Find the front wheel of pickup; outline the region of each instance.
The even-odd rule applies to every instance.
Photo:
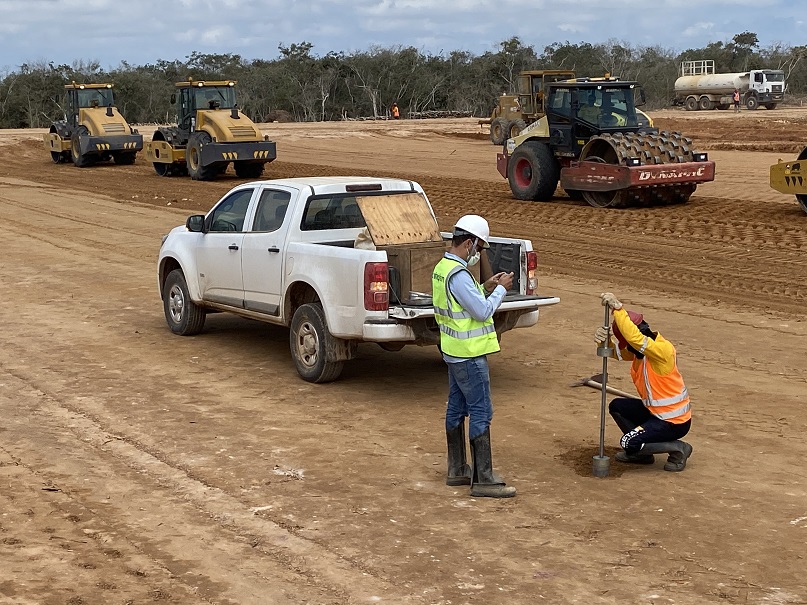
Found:
[[[291,322],[290,331],[290,349],[297,370],[301,377],[308,382],[319,383],[334,381],[340,374],[344,365],[344,361],[328,361],[328,350],[334,350],[337,340],[328,331],[323,310],[319,303],[302,304],[295,312]]]
[[[169,273],[163,288],[163,296],[164,312],[167,323],[172,332],[184,336],[196,335],[203,330],[206,315],[204,309],[197,305],[191,300],[183,273],[180,269],[175,269]]]

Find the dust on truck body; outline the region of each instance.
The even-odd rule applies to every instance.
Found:
[[[276,159],[276,144],[261,132],[252,120],[238,109],[235,91],[236,81],[190,81],[176,83],[178,95],[172,94],[171,103],[178,103],[177,125],[158,128],[145,148],[146,157],[160,176],[189,175],[195,180],[212,180],[225,172],[229,164],[233,164],[236,175],[242,178],[257,178],[263,173],[264,165]]]
[[[76,167],[86,167],[101,161],[112,159],[117,164],[131,164],[135,162],[137,152],[143,148],[143,137],[127,123],[116,107],[112,83],[80,84],[73,82],[65,86],[65,119],[52,123],[48,132],[43,137],[46,150],[50,152],[53,163],[73,162]]]
[[[733,94],[735,89],[740,91],[741,101],[750,111],[762,106],[768,109],[773,109],[784,100],[785,82],[784,71],[765,69],[731,73],[715,73],[714,61],[710,60],[682,61],[680,77],[674,82],[674,105],[683,106],[689,111],[718,109],[725,110],[733,105]]]

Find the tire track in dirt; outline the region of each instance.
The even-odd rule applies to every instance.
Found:
[[[531,239],[539,254],[539,271],[545,274],[568,275],[610,283],[614,287],[652,288],[664,293],[691,296],[706,304],[724,304],[796,315],[801,314],[807,298],[803,284],[807,278],[807,221],[796,203],[758,199],[748,195],[750,183],[742,183],[745,199],[696,195],[688,204],[672,207],[619,210],[596,209],[564,197],[561,191],[550,204],[513,200],[504,179],[499,183],[471,178],[452,178],[361,170],[371,176],[396,176],[418,181],[426,189],[442,228],[447,229],[460,215],[471,212],[487,216],[494,232]],[[194,182],[187,178],[158,178],[149,165],[140,162],[136,166],[79,170],[71,166],[48,165],[38,144],[32,141],[22,144],[23,152],[9,158],[0,173],[15,175],[41,171],[43,182],[117,195],[134,196],[143,202],[204,211],[234,185],[244,181],[229,177],[210,183]],[[266,178],[342,175],[345,169],[313,164],[294,164],[275,161],[268,166]],[[80,178],[91,173],[92,179]]]

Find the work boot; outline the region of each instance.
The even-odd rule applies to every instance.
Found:
[[[680,440],[657,443],[646,443],[641,451],[644,453],[668,453],[668,459],[664,466],[664,471],[679,472],[685,469],[687,461],[693,450],[692,445]]]
[[[510,498],[516,496],[516,489],[507,485],[498,475],[493,472],[490,439],[490,428],[470,441],[473,469],[470,496],[477,497]]]
[[[654,456],[649,453],[640,453],[632,454],[622,451],[615,455],[616,460],[623,463],[640,464],[650,465],[654,463]],[[626,434],[638,426],[620,414],[615,412],[611,412],[612,417],[623,434]]]
[[[471,469],[467,462],[466,456],[465,433],[465,425],[462,421],[456,428],[446,431],[448,454],[448,467],[446,484],[450,486],[471,485]]]
[[[620,451],[615,455],[615,459],[620,462],[625,463],[648,465],[653,464],[655,460],[653,454],[631,454],[625,451]]]

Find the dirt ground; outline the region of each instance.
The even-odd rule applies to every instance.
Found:
[[[37,131],[0,131],[0,219],[6,228],[0,271],[2,285],[0,382],[0,602],[18,604],[251,603],[562,604],[807,604],[806,390],[807,219],[794,199],[768,188],[768,166],[807,146],[807,110],[652,114],[661,128],[682,130],[717,162],[717,176],[682,207],[598,210],[559,194],[551,203],[516,202],[494,168],[496,151],[474,120],[262,125],[278,145],[279,160],[267,166],[266,177],[349,174],[404,176],[424,184],[444,229],[464,212],[488,216],[494,235],[530,237],[539,254],[540,292],[560,296],[561,303],[544,311],[536,327],[506,334],[501,354],[491,356],[494,464],[519,492],[514,500],[471,499],[465,489],[444,486],[446,369],[435,349],[408,347],[394,354],[367,343],[334,384],[314,385],[299,380],[288,352],[288,330],[223,315],[210,316],[201,336],[175,337],[166,327],[156,286],[156,259],[162,235],[192,212],[205,211],[239,180],[231,173],[211,184],[158,176],[140,157],[134,166],[103,165],[85,169],[52,164]],[[599,430],[599,392],[569,385],[602,369],[591,336],[603,317],[597,294],[611,289],[674,343],[693,401],[692,458],[680,475],[654,467],[626,468],[613,461],[608,479],[590,476]],[[626,366],[610,365],[614,386],[631,390]],[[620,434],[609,420],[606,436],[612,456]]]

